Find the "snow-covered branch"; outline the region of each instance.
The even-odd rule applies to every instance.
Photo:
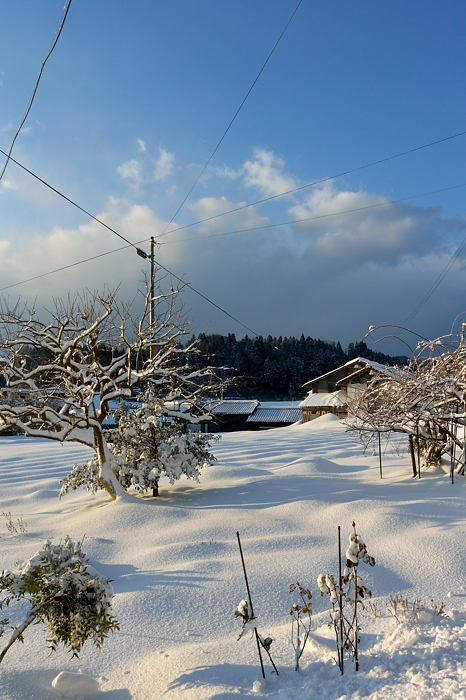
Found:
[[[181,341],[188,332],[183,309],[174,307],[178,292],[172,290],[166,295],[159,288],[154,295],[155,315],[150,323],[151,296],[148,287],[145,292],[142,314],[135,314],[132,303],[122,304],[114,291],[105,290],[102,294],[86,292],[64,300],[56,300],[46,319],[32,307],[19,301],[14,306],[5,301],[0,303],[0,371],[4,377],[6,386],[0,399],[0,432],[13,427],[29,435],[62,441],[78,441],[95,449],[100,483],[114,498],[125,495],[117,476],[106,463],[111,455],[103,429],[104,422],[114,408],[113,403],[134,396],[136,386],[152,385],[160,402],[169,405],[167,412],[180,417],[179,403],[189,407],[183,418],[198,422],[205,412],[200,399],[210,393],[216,380],[211,368],[194,369],[188,365],[188,350],[183,348]]]
[[[443,453],[456,447],[463,452],[466,421],[466,358],[465,329],[463,324],[461,334],[441,337],[433,341],[422,340],[408,365],[400,368],[386,368],[387,372],[375,374],[365,390],[361,391],[349,403],[349,409],[352,416],[351,425],[352,429],[358,430],[366,443],[370,442],[378,433],[403,432],[415,439],[418,448],[425,454],[424,465],[437,464]]]

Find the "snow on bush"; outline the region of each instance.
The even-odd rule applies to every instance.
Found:
[[[466,446],[464,438],[466,423],[466,325],[463,323],[459,334],[454,333],[432,340],[423,339],[419,341],[411,359],[406,366],[396,368],[387,367],[372,371],[373,376],[365,389],[361,389],[348,402],[351,429],[357,430],[364,444],[375,443],[381,434],[405,433],[410,437],[413,463],[417,452],[417,468],[439,466],[443,454],[450,453],[452,477],[455,467],[458,473],[464,473],[466,454]],[[369,335],[377,329],[371,327]]]
[[[118,468],[107,442],[105,426],[113,402],[132,397],[136,385],[153,385],[167,403],[182,400],[192,422],[199,422],[205,417],[201,397],[213,395],[216,382],[214,371],[211,367],[193,368],[188,359],[197,352],[196,342],[181,345],[187,330],[182,308],[177,307],[177,289],[164,294],[157,283],[155,299],[147,284],[142,312],[118,300],[117,293],[107,290],[100,294],[87,292],[64,300],[56,300],[49,311],[39,314],[34,307],[19,301],[11,306],[7,300],[0,300],[0,369],[7,385],[0,395],[0,435],[9,430],[17,430],[29,436],[45,438],[59,442],[70,441],[88,446],[96,453],[93,461],[78,468],[72,479],[72,484],[99,483],[114,499],[127,497],[116,475]],[[184,446],[177,443],[171,451],[183,455]],[[167,414],[182,417],[176,407]],[[48,314],[48,320],[41,320],[44,314]]]
[[[360,628],[358,622],[358,606],[365,597],[371,597],[371,592],[364,583],[358,571],[360,560],[374,567],[375,559],[368,554],[366,545],[356,531],[355,523],[353,521],[353,531],[349,536],[349,545],[346,551],[346,567],[337,582],[332,574],[322,574],[318,576],[317,583],[322,595],[329,595],[332,606],[331,624],[334,628],[337,648],[338,664],[342,674],[344,662],[344,650],[348,651],[358,670],[358,647],[360,640],[359,636]]]
[[[45,623],[49,634],[48,645],[52,652],[61,644],[70,652],[72,657],[78,656],[85,642],[89,639],[100,649],[109,633],[120,628],[112,613],[113,589],[109,580],[100,576],[96,570],[86,562],[80,542],[75,543],[67,536],[62,544],[53,546],[49,540],[45,542],[42,549],[25,562],[17,564],[17,572],[3,571],[0,577],[0,592],[5,595],[0,601],[0,609],[7,609],[15,603],[29,602],[29,608],[23,621],[12,625],[7,617],[1,621],[0,638],[11,627],[12,633],[8,642],[0,653],[0,663],[15,641],[22,641],[24,632],[30,624]],[[19,605],[21,612],[24,605]]]
[[[299,671],[299,662],[310,634],[312,619],[312,593],[297,582],[289,585],[289,590],[290,594],[297,590],[301,603],[293,603],[290,609],[290,614],[292,617],[292,624],[291,639],[295,654],[295,670]]]
[[[198,482],[201,468],[215,463],[215,456],[210,452],[211,442],[220,437],[198,432],[189,432],[187,425],[188,413],[184,419],[167,416],[167,403],[158,398],[153,391],[148,390],[135,410],[122,402],[114,414],[118,422],[118,427],[109,434],[108,441],[113,457],[109,463],[116,477],[125,490],[132,486],[141,492],[151,488],[157,491],[160,477],[164,474],[172,485],[183,475]],[[102,487],[99,478],[98,462],[95,457],[91,462],[75,466],[70,474],[65,478],[61,491],[61,495],[72,489],[83,486],[94,492]]]

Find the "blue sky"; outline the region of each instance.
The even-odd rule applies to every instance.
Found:
[[[133,1],[73,0],[60,40],[46,67],[29,117],[12,156],[134,242],[162,234],[216,146],[296,6],[298,0],[185,0]],[[465,188],[466,135],[434,146],[162,237],[155,258],[259,335],[308,335],[347,343],[362,338],[370,325],[405,322],[437,279],[466,235]],[[463,2],[347,2],[315,3],[304,0],[256,85],[199,183],[175,218],[170,230],[464,131],[466,99],[464,31],[466,8]],[[121,247],[122,241],[86,217],[11,163],[0,185],[0,287]],[[61,15],[64,0],[21,0],[0,5],[3,32],[0,48],[0,148],[6,151],[20,122]],[[87,288],[121,285],[121,295],[129,297],[140,284],[144,264],[131,249],[4,291],[10,295],[40,300]],[[449,331],[456,316],[466,310],[464,251],[409,326],[429,338]],[[186,288],[183,299],[197,331],[244,334],[248,331]],[[231,232],[273,224],[283,225],[241,234]],[[287,221],[323,217],[290,225]]]

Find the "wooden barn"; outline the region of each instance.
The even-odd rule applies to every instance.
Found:
[[[374,372],[386,373],[386,368],[380,364],[361,357],[357,357],[341,366],[304,384],[304,388],[309,390],[308,396],[301,403],[303,422],[307,422],[327,413],[332,413],[341,418],[345,418],[349,415],[347,403],[348,399],[354,397],[355,393],[364,389]]]

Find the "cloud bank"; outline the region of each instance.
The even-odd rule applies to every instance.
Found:
[[[256,149],[252,157],[237,169],[226,167],[210,171],[209,186],[221,191],[224,185],[233,186],[239,197],[205,196],[189,202],[182,213],[185,221],[173,222],[170,231],[188,221],[203,221],[196,226],[162,236],[154,258],[187,284],[184,295],[185,306],[192,310],[195,330],[245,335],[246,326],[261,335],[306,335],[349,342],[360,339],[372,324],[403,323],[451,260],[466,235],[465,218],[445,218],[440,208],[424,208],[409,202],[393,202],[381,195],[364,191],[351,191],[331,182],[284,199],[279,210],[260,205],[241,208],[258,195],[272,196],[300,185],[299,181],[288,172],[284,161],[269,150]],[[68,228],[58,226],[29,229],[23,240],[5,231],[0,240],[0,271],[2,287],[124,246],[123,242],[96,222]],[[130,159],[117,168],[122,180],[130,185],[126,197],[112,197],[98,217],[127,238],[149,251],[148,239],[162,235],[168,223],[158,212],[158,205],[132,201],[131,186],[144,184],[146,194],[174,175],[174,156],[160,147],[152,181],[143,179],[150,161]],[[20,292],[30,297],[60,296],[84,288],[121,287],[121,293],[129,298],[137,290],[150,266],[130,248],[6,291],[11,296]],[[448,331],[454,316],[466,310],[464,282],[465,260],[461,253],[445,279],[411,325],[429,338]],[[217,309],[218,305],[245,325],[237,323]],[[3,187],[2,198],[20,195]],[[191,290],[191,286],[214,302],[214,306]],[[234,208],[234,213],[219,217]],[[279,221],[293,222],[276,226]]]

